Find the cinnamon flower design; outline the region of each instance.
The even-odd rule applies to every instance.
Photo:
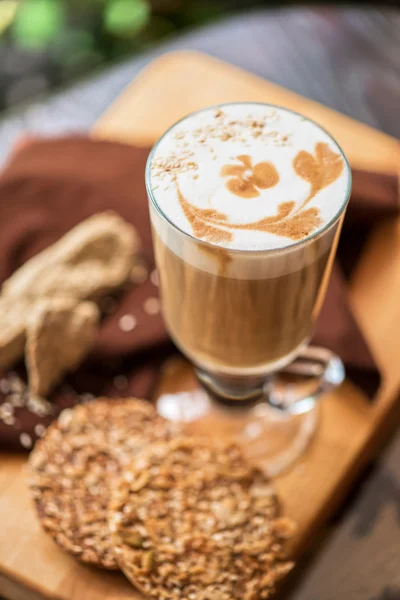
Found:
[[[343,158],[325,143],[316,143],[314,154],[303,150],[299,151],[293,160],[293,169],[298,176],[309,183],[310,189],[308,196],[298,207],[293,200],[281,202],[276,213],[249,223],[232,223],[227,215],[213,208],[199,208],[185,198],[176,182],[179,202],[197,237],[218,244],[232,242],[235,230],[263,231],[295,240],[302,239],[317,229],[323,223],[318,206],[306,207],[319,191],[335,182],[341,174],[344,168]],[[244,198],[253,198],[260,195],[260,189],[267,189],[277,184],[279,180],[278,172],[270,162],[260,162],[253,167],[251,158],[247,155],[241,155],[236,158],[243,164],[237,165],[225,165],[220,172],[222,177],[229,177],[226,186],[234,194]]]
[[[230,177],[226,183],[227,189],[234,194],[243,198],[253,198],[260,195],[260,189],[266,189],[275,186],[279,180],[279,175],[273,164],[269,162],[261,162],[253,166],[251,157],[247,155],[241,155],[236,158],[243,164],[237,165],[227,165],[223,166],[220,173],[222,177]]]

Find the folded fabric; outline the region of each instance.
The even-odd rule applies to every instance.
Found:
[[[103,319],[92,354],[82,367],[63,382],[51,396],[51,415],[31,406],[13,407],[13,418],[3,406],[10,403],[9,390],[13,391],[15,377],[6,372],[0,379],[0,448],[27,448],[61,409],[94,395],[132,395],[150,397],[163,360],[175,350],[169,339],[157,306],[158,290],[154,270],[154,262],[144,177],[145,165],[149,150],[111,142],[97,141],[81,136],[71,136],[63,138],[36,140],[20,148],[0,176],[0,282],[4,281],[29,258],[56,241],[73,227],[92,214],[112,208],[135,226],[141,237],[143,263],[135,283],[116,300],[108,299],[114,310]],[[337,352],[345,362],[349,376],[372,398],[379,386],[380,376],[372,355],[347,302],[345,279],[338,262],[334,269],[326,300],[318,320],[314,341]],[[343,231],[344,249],[346,234],[350,228],[349,239],[354,242],[353,228],[362,224],[363,231],[369,230],[380,219],[397,214],[398,191],[396,178],[353,171],[354,191],[349,210],[349,221]],[[354,265],[354,256],[347,262],[347,254],[339,253],[346,272]],[[122,327],[126,315],[136,325],[132,327]],[[23,364],[14,369],[23,380],[25,376]]]

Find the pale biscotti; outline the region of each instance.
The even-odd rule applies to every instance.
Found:
[[[38,301],[30,313],[26,329],[26,363],[29,376],[29,387],[32,394],[40,396],[46,396],[53,386],[61,380],[64,374],[75,369],[81,362],[92,347],[97,327],[101,313],[94,302],[82,302],[78,304],[74,299],[54,298],[49,298]]]

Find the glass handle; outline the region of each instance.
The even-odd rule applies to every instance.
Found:
[[[336,354],[325,348],[314,346],[309,346],[303,350],[299,356],[289,365],[269,378],[265,386],[267,402],[275,408],[290,414],[302,414],[312,409],[321,395],[339,386],[345,378],[345,370],[342,361]]]

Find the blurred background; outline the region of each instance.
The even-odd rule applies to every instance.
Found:
[[[0,111],[31,99],[105,65],[148,48],[160,40],[180,30],[188,29],[217,19],[224,14],[255,6],[256,2],[237,1],[165,0],[0,0]]]
[[[257,0],[0,0],[0,112],[18,105],[41,97],[50,91],[112,63],[150,48],[161,40],[177,33],[218,20],[224,16],[245,13],[254,8],[277,8],[288,3]],[[331,1],[331,5],[339,4]]]

